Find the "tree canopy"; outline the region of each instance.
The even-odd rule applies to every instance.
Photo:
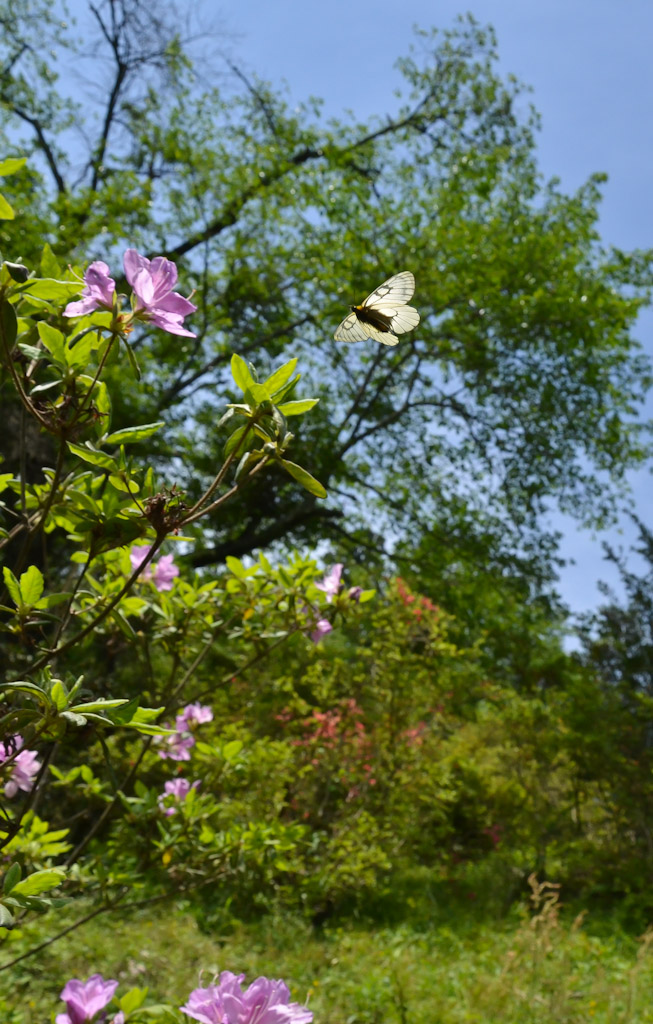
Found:
[[[33,265],[48,238],[59,262],[102,257],[119,273],[118,255],[126,241],[151,255],[163,254],[180,263],[184,286],[198,304],[195,340],[142,331],[133,341],[148,384],[144,394],[122,381],[113,422],[166,420],[162,441],[149,442],[148,457],[194,499],[217,463],[226,434],[216,429],[216,395],[228,387],[228,363],[232,350],[269,371],[291,346],[321,403],[295,441],[302,463],[326,485],[330,499],[300,494],[283,478],[252,484],[245,507],[199,534],[191,560],[198,568],[278,542],[342,544],[368,561],[432,531],[448,538],[490,531],[496,546],[535,559],[550,552],[541,516],[554,505],[596,525],[609,515],[626,469],[638,464],[648,451],[635,417],[649,382],[649,367],[631,331],[651,288],[651,253],[605,249],[597,229],[602,178],[595,175],[572,196],[541,177],[535,156],[537,118],[517,80],[499,73],[493,33],[466,16],[451,31],[418,32],[413,53],[398,62],[406,85],[395,110],[361,124],[353,116],[325,123],[317,100],[291,110],[281,93],[222,57],[200,74],[165,5],[154,12],[139,0],[108,0],[92,7],[95,37],[77,41],[72,27],[58,23],[46,3],[4,9],[0,96],[3,149],[30,156],[30,170],[8,181],[8,196],[20,216],[20,236],[7,221],[0,230],[0,246]],[[348,348],[331,340],[340,317],[387,276],[403,269],[414,270],[421,325],[392,351],[368,343]],[[94,61],[94,82],[81,103],[62,65],[80,52]],[[46,38],[58,57],[59,78],[40,58]]]

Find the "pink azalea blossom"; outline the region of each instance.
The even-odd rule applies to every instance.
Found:
[[[316,644],[320,642],[322,638],[333,630],[333,627],[329,621],[325,619],[319,619],[310,635],[311,640]]]
[[[313,1019],[313,1013],[299,1004],[289,1002],[290,993],[284,982],[263,977],[257,978],[243,993],[241,987],[245,975],[234,976],[231,972],[222,972],[218,984],[194,990],[190,995],[187,1004],[181,1008],[182,1012],[203,1024],[309,1024]]]
[[[341,576],[343,568],[343,563],[337,563],[331,567],[330,571],[325,576],[321,582],[316,583],[317,588],[325,592],[327,601],[330,603],[340,590],[341,586]]]
[[[7,798],[13,798],[19,791],[30,792],[34,785],[34,781],[41,767],[41,762],[37,761],[37,751],[25,750],[21,749],[24,741],[20,735],[15,735],[12,739],[8,739],[4,742],[0,742],[0,764],[14,757],[15,751],[20,751],[9,766],[11,774],[5,785],[4,792]]]
[[[130,247],[124,254],[124,267],[127,280],[131,286],[137,301],[135,311],[167,332],[180,336],[195,337],[196,335],[183,327],[183,318],[196,311],[197,307],[187,299],[173,291],[177,281],[177,268],[173,262],[161,256],[155,258],[151,261]]]
[[[99,308],[112,310],[115,296],[115,281],[111,278],[108,265],[102,261],[94,261],[87,269],[84,275],[84,287],[81,300],[69,303],[62,314],[67,317],[76,317],[85,315]]]
[[[153,573],[153,582],[158,591],[167,591],[172,589],[174,579],[179,575],[179,568],[173,563],[174,556],[170,554],[161,557],[156,564]]]
[[[197,780],[191,784],[184,778],[179,777],[164,784],[164,793],[158,797],[158,805],[167,817],[175,814],[177,809],[167,801],[171,796],[178,803],[183,803],[186,799],[191,789],[199,787],[201,781]]]
[[[57,1015],[55,1024],[84,1024],[89,1021],[111,1001],[118,985],[118,981],[112,980],[105,981],[100,974],[94,974],[85,982],[75,979],[68,980],[59,997],[66,1003],[67,1012]]]
[[[173,734],[168,736],[161,736],[155,737],[155,742],[159,743],[163,746],[159,751],[159,756],[163,759],[169,759],[177,761],[190,761],[190,750],[195,744],[195,738],[191,735],[184,735],[178,731]]]
[[[172,589],[174,579],[179,575],[179,569],[174,563],[174,555],[163,555],[156,563],[149,563],[140,575],[139,579],[153,582],[158,591],[168,591]],[[151,546],[133,546],[130,552],[130,559],[132,570],[136,570],[142,563],[151,549]]]
[[[197,703],[193,703],[184,707],[182,711],[176,718],[176,729],[181,732],[190,731],[195,726],[207,723],[213,721],[213,713],[211,708]]]

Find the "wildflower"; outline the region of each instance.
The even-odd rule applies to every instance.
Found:
[[[195,744],[195,738],[191,735],[185,735],[180,732],[176,732],[168,736],[156,736],[154,741],[163,744],[163,749],[159,749],[159,756],[163,759],[169,759],[177,761],[190,761],[190,750]]]
[[[310,635],[311,640],[316,644],[320,642],[324,636],[332,631],[333,627],[329,621],[325,619],[319,619],[316,623],[314,628]]]
[[[200,785],[199,779],[191,784],[184,778],[179,777],[173,780],[167,781],[164,785],[164,793],[158,797],[158,803],[159,809],[163,811],[166,816],[171,816],[175,814],[178,809],[166,801],[172,796],[177,803],[183,803],[186,799],[191,789],[196,788]]]
[[[66,1003],[67,1012],[57,1015],[55,1024],[82,1024],[90,1020],[111,1001],[118,985],[118,981],[112,980],[105,981],[100,974],[94,974],[85,983],[77,979],[68,980],[59,997]]]
[[[153,581],[157,590],[162,591],[167,591],[172,589],[173,581],[179,574],[179,569],[174,563],[174,556],[170,554],[161,557],[156,564],[153,571]]]
[[[236,976],[224,971],[220,976],[219,984],[195,990],[190,994],[187,1005],[181,1007],[182,1012],[203,1024],[309,1024],[313,1019],[313,1013],[299,1004],[289,1002],[290,993],[284,982],[261,977],[255,980],[243,993],[240,987],[245,975]]]
[[[176,718],[176,729],[181,732],[187,731],[191,731],[194,726],[207,723],[213,721],[213,714],[212,709],[208,706],[204,706],[198,703],[193,703],[184,707],[182,711]]]
[[[334,596],[336,596],[341,587],[341,576],[343,568],[343,563],[336,563],[325,576],[321,582],[316,583],[317,588],[325,592],[327,602],[331,602]]]
[[[34,785],[34,780],[42,765],[38,760],[36,751],[26,750],[21,749],[24,741],[20,735],[16,735],[0,744],[0,764],[14,757],[9,766],[11,776],[5,785],[4,792],[6,797],[11,799],[21,790],[25,792],[30,792]],[[16,751],[20,751],[15,757]]]
[[[362,587],[358,586],[354,586],[349,589],[348,594],[349,599],[354,601],[355,603],[359,603],[362,592]]]
[[[155,564],[149,563],[141,574],[139,579],[153,582],[158,591],[167,591],[172,589],[173,581],[179,574],[179,569],[174,563],[174,556],[172,554],[163,556]],[[133,546],[130,552],[130,560],[133,571],[144,561],[151,548],[150,546]]]
[[[76,302],[69,303],[62,314],[67,317],[76,317],[85,315],[99,308],[112,309],[115,295],[115,282],[109,275],[109,267],[102,261],[94,261],[87,269],[84,275],[84,288],[82,292],[82,299]]]
[[[161,256],[155,258],[151,261],[131,248],[125,252],[123,260],[126,278],[132,288],[137,301],[135,311],[167,332],[180,336],[195,337],[196,335],[183,327],[183,318],[196,311],[197,307],[187,299],[173,291],[177,281],[177,268],[173,262]]]

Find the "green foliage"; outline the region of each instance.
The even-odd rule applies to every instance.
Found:
[[[540,179],[534,158],[536,115],[516,116],[522,87],[498,74],[493,35],[467,17],[448,33],[419,33],[421,55],[400,62],[408,90],[396,115],[369,125],[321,123],[318,104],[295,111],[259,81],[202,95],[169,12],[134,0],[115,27],[116,80],[106,119],[75,185],[72,150],[64,142],[77,105],[62,100],[38,39],[66,47],[67,33],[39,2],[6,17],[0,132],[34,132],[30,166],[16,156],[0,164],[16,220],[0,199],[0,243],[13,258],[0,267],[0,388],[8,426],[2,441],[0,648],[3,666],[0,763],[4,794],[0,841],[5,861],[0,916],[4,969],[19,965],[18,988],[30,983],[30,959],[96,917],[137,928],[139,910],[165,900],[212,931],[252,920],[267,940],[266,912],[279,929],[295,976],[313,987],[322,1021],[640,1020],[635,978],[649,973],[647,932],[640,963],[613,955],[609,982],[597,971],[598,947],[579,925],[560,925],[557,897],[620,904],[623,920],[643,928],[651,911],[651,580],[627,575],[628,607],[606,606],[586,628],[583,656],[564,653],[562,611],[549,595],[557,540],[541,529],[541,513],[553,503],[598,525],[610,515],[624,472],[648,454],[632,416],[649,383],[649,370],[629,332],[653,285],[650,254],[605,251],[596,233],[601,180],[594,176],[572,197]],[[86,254],[98,251],[117,278],[116,252],[126,245],[184,260],[182,275],[197,304],[193,333],[159,330],[145,299],[112,291],[79,317],[66,304],[90,288]],[[350,296],[378,278],[379,266],[416,269],[421,328],[392,350],[336,346],[328,339]],[[533,911],[513,933],[482,931],[480,943],[433,925],[433,917],[501,918],[531,884]],[[158,1004],[138,969],[115,1003],[131,1022],[180,1020],[179,1004]],[[324,578],[310,553],[262,551],[293,538],[352,554],[356,587],[343,584],[338,565]],[[401,923],[379,955],[366,938],[333,925],[352,916]],[[77,973],[121,971],[122,946]],[[256,968],[260,951],[250,943],[234,970]],[[298,935],[314,959],[302,968],[292,959]],[[388,575],[387,535],[403,576]],[[26,1020],[52,1012],[37,996]],[[453,941],[455,962],[432,965]],[[44,946],[37,913],[51,923]],[[307,924],[326,927],[320,945]],[[343,951],[358,967],[337,968]],[[102,33],[107,8],[94,9]]]
[[[317,101],[291,109],[281,93],[239,72],[222,87],[201,91],[171,8],[159,5],[153,24],[145,4],[134,3],[117,28],[100,18],[98,50],[116,65],[105,130],[91,137],[82,178],[67,133],[73,103],[57,96],[57,80],[37,54],[53,47],[75,49],[77,39],[45,15],[11,11],[12,37],[48,38],[41,52],[32,45],[12,63],[0,108],[7,133],[19,129],[39,157],[43,178],[32,177],[29,196],[21,173],[10,179],[23,217],[19,236],[8,241],[30,268],[42,261],[42,238],[52,241],[42,272],[55,281],[66,280],[60,268],[90,251],[106,253],[129,244],[184,260],[183,281],[197,292],[199,339],[171,337],[139,325],[126,351],[137,354],[145,388],[127,380],[118,362],[108,359],[106,381],[117,382],[112,413],[118,432],[135,423],[166,423],[147,455],[166,475],[183,461],[183,487],[194,501],[209,484],[226,444],[237,444],[244,435],[215,431],[216,396],[231,386],[229,364],[235,350],[246,390],[249,360],[269,373],[290,347],[320,405],[295,433],[296,462],[279,451],[274,474],[251,482],[239,507],[211,519],[211,530],[195,532],[194,566],[221,565],[226,554],[244,555],[278,540],[315,544],[326,536],[355,552],[362,536],[366,558],[383,558],[387,533],[411,543],[436,521],[444,531],[473,531],[483,515],[492,525],[490,551],[509,552],[514,566],[528,553],[540,573],[549,566],[551,537],[543,544],[541,514],[555,503],[587,522],[601,523],[610,515],[626,468],[640,463],[649,450],[632,417],[650,381],[650,370],[631,334],[636,315],[651,295],[651,253],[605,250],[597,232],[602,178],[595,175],[572,196],[541,180],[535,157],[537,116],[524,106],[522,85],[499,74],[494,33],[467,16],[450,30],[419,32],[415,52],[398,62],[405,82],[396,110],[365,123],[323,122]],[[329,341],[346,305],[385,274],[406,267],[415,271],[421,326],[391,354]],[[285,435],[284,419],[308,408],[303,399],[277,400],[279,445]],[[116,28],[115,48],[103,49]],[[346,516],[338,502],[347,494]]]

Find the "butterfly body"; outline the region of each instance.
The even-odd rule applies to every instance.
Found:
[[[349,307],[355,314],[360,323],[367,324],[383,332],[391,332],[392,316],[389,316],[372,307],[366,308],[363,304]]]
[[[386,345],[393,346],[398,343],[398,335],[414,329],[420,321],[419,313],[407,303],[414,293],[415,283],[413,273],[406,271],[398,274],[387,280],[370,294],[361,304],[350,307],[351,311],[335,331],[335,341],[356,342],[370,338]]]

